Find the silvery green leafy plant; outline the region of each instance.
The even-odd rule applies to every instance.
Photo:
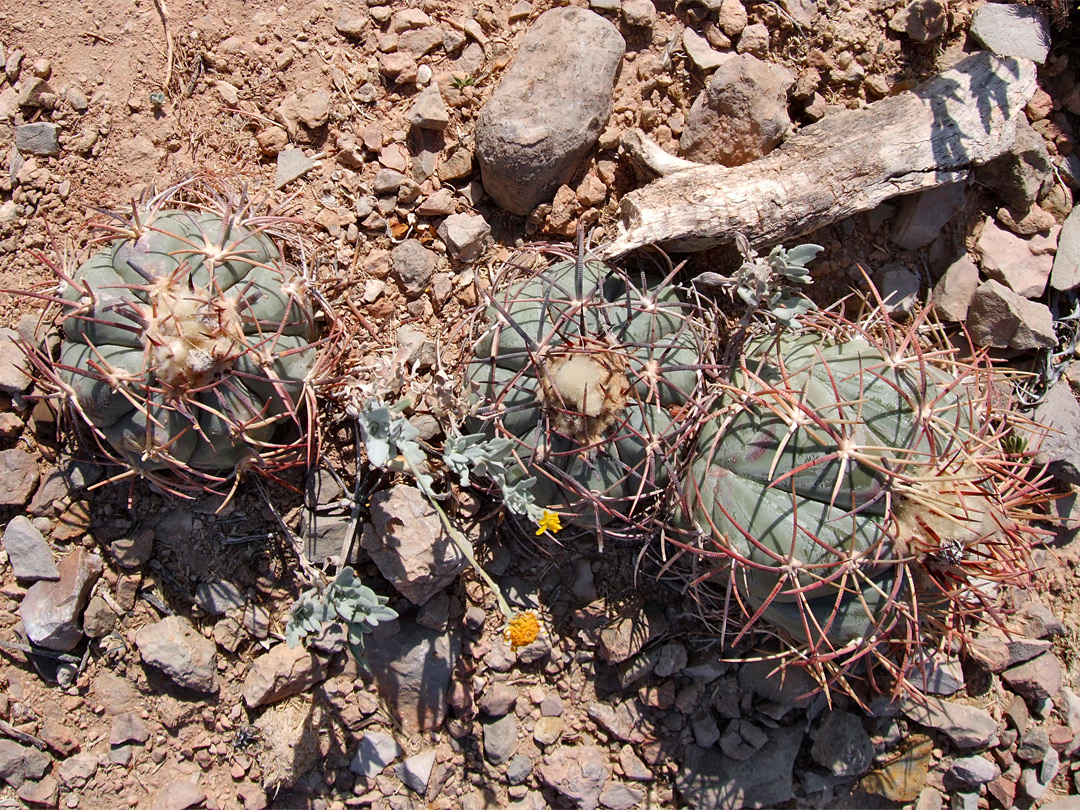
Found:
[[[788,249],[778,245],[771,250],[767,257],[760,257],[743,234],[736,234],[736,242],[744,261],[735,276],[733,285],[738,296],[747,306],[749,311],[765,311],[786,327],[798,326],[798,318],[815,309],[815,305],[793,286],[809,284],[812,280],[806,266],[824,247],[814,244],[804,244]]]
[[[433,489],[434,477],[425,472],[428,457],[417,440],[419,433],[401,413],[410,404],[404,400],[389,406],[377,398],[358,399],[346,406],[346,412],[355,419],[370,462],[377,467],[407,472],[415,478],[418,487],[436,512],[448,536],[476,573],[488,586],[494,595],[500,610],[510,623],[520,618],[510,607],[498,586],[476,559],[474,548],[468,538],[454,526],[440,502],[443,498]],[[451,437],[443,459],[449,469],[468,483],[470,469],[483,469],[486,476],[493,472],[512,479],[504,450],[497,447],[484,447],[467,437]],[[530,505],[535,509],[526,480],[510,480],[509,489],[515,500],[510,509],[533,516]],[[548,524],[543,510],[538,510],[541,528]]]
[[[286,642],[293,648],[309,636],[322,634],[326,630],[340,629],[344,631],[350,651],[359,663],[363,663],[365,654],[365,636],[380,624],[394,620],[399,616],[388,604],[388,598],[377,594],[358,579],[351,567],[346,566],[340,570],[334,580],[322,588],[314,587],[304,592],[293,607],[285,631]]]
[[[544,511],[536,502],[533,490],[536,478],[527,476],[523,467],[513,452],[515,442],[506,438],[488,438],[483,433],[450,436],[445,443],[443,458],[447,468],[458,475],[462,487],[472,484],[471,475],[475,473],[478,477],[489,479],[499,490],[504,506],[514,514],[522,515],[539,524],[543,519]]]

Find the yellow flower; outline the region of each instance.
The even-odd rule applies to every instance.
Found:
[[[529,645],[536,639],[540,631],[540,624],[535,614],[531,611],[526,611],[517,614],[514,618],[510,620],[504,632],[504,637],[513,649]]]
[[[538,536],[546,532],[557,533],[562,529],[561,519],[559,515],[549,510],[544,510],[543,514],[538,522],[538,529],[535,534]]]

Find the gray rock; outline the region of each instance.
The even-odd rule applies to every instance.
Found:
[[[1028,660],[1044,653],[1050,649],[1051,642],[1027,638],[1007,637],[999,630],[991,629],[982,633],[970,642],[969,653],[991,672],[998,672]]]
[[[643,28],[652,28],[657,18],[657,11],[651,0],[623,0],[621,8],[624,20],[628,26]]]
[[[797,726],[780,726],[767,732],[768,742],[753,755],[742,761],[733,759],[714,748],[704,749],[694,746],[686,746],[682,766],[676,777],[676,785],[684,801],[695,810],[735,810],[770,807],[786,802],[794,796],[792,776],[793,766],[804,735],[803,729]]]
[[[14,330],[4,328],[0,330],[0,392],[12,395],[20,394],[30,386],[32,379],[28,374],[26,355],[16,342],[19,338],[19,334]]]
[[[1021,664],[1002,671],[1001,676],[1013,691],[1030,701],[1036,701],[1049,698],[1056,699],[1061,689],[1063,681],[1062,667],[1056,656],[1050,651]]]
[[[881,299],[884,310],[895,317],[910,315],[918,305],[918,296],[921,286],[919,277],[906,266],[898,262],[892,262],[885,265],[872,275],[871,280]]]
[[[395,718],[409,733],[423,733],[439,730],[446,713],[447,693],[460,648],[460,641],[456,634],[435,632],[405,619],[379,625],[369,637],[367,648],[368,665],[380,694]]]
[[[890,30],[903,34],[913,41],[920,43],[931,42],[941,37],[948,28],[948,8],[939,0],[913,0],[908,4],[896,12],[888,23]]]
[[[437,230],[446,247],[451,258],[462,263],[471,263],[479,259],[490,242],[491,227],[481,214],[460,213],[448,216]]]
[[[28,637],[37,645],[61,652],[67,652],[76,646],[82,638],[81,616],[93,586],[104,571],[104,563],[99,556],[79,547],[71,551],[61,562],[58,568],[60,578],[56,581],[39,581],[29,588],[20,605],[19,611]]]
[[[493,765],[500,765],[508,761],[515,752],[518,744],[518,724],[516,714],[507,714],[498,718],[486,721],[482,724],[483,730],[483,739],[485,758]]]
[[[449,124],[449,114],[437,83],[432,83],[418,94],[411,107],[408,114],[408,120],[411,126],[438,131],[445,130]]]
[[[1029,763],[1041,763],[1045,758],[1050,747],[1050,738],[1046,730],[1037,726],[1028,731],[1020,740],[1015,753],[1017,758]]]
[[[313,652],[300,645],[292,648],[282,642],[252,662],[245,676],[241,691],[245,702],[249,709],[273,703],[303,691],[327,677],[327,663]]]
[[[358,38],[364,36],[368,27],[369,19],[367,15],[344,5],[339,12],[335,24],[335,29],[340,33],[348,37]]]
[[[505,771],[507,782],[511,785],[516,785],[524,783],[532,773],[534,763],[528,755],[518,753],[514,755],[507,764]]]
[[[766,56],[769,48],[769,32],[767,26],[762,23],[754,23],[745,27],[739,36],[736,48],[737,54],[751,54],[761,57]]]
[[[957,748],[979,748],[991,745],[997,738],[997,723],[987,711],[962,703],[949,701],[936,696],[927,696],[918,702],[908,701],[903,704],[903,712],[909,719],[926,727],[935,729],[946,735]]]
[[[546,11],[530,26],[509,69],[478,117],[475,133],[476,150],[485,190],[500,206],[514,214],[523,215],[552,198],[559,187],[570,180],[586,153],[596,142],[611,113],[616,75],[625,52],[625,43],[615,26],[595,13],[574,6]]]
[[[146,721],[142,719],[139,713],[134,711],[119,713],[113,717],[110,729],[109,742],[110,746],[117,746],[132,742],[142,744],[149,740],[150,728]]]
[[[109,634],[115,627],[117,620],[116,614],[108,604],[99,596],[94,596],[90,600],[83,614],[83,632],[90,638],[101,638]]]
[[[326,90],[318,90],[306,94],[300,99],[296,109],[297,114],[308,129],[317,129],[325,125],[329,117],[330,93]]]
[[[688,654],[685,646],[679,642],[674,641],[666,644],[661,648],[660,656],[654,668],[654,673],[660,677],[669,677],[678,673],[686,667],[688,662]]]
[[[1036,298],[1042,295],[1050,276],[1054,258],[1048,253],[1033,254],[1031,240],[1024,239],[1002,228],[992,219],[987,219],[975,248],[983,273],[988,277],[1004,284],[1024,298]]]
[[[22,449],[15,448],[0,451],[0,506],[24,506],[39,482],[39,473],[35,457]]]
[[[717,11],[717,24],[724,34],[733,38],[740,35],[748,23],[748,15],[741,0],[707,0],[704,4],[706,8]]]
[[[60,575],[53,557],[53,553],[43,535],[28,517],[16,515],[8,524],[4,531],[2,541],[14,574],[17,579],[33,582],[41,580],[54,581],[59,579]]]
[[[244,594],[231,582],[220,580],[215,580],[200,583],[196,588],[195,600],[201,609],[211,615],[223,615],[232,609],[243,606],[246,601]]]
[[[630,810],[634,808],[642,807],[645,796],[645,792],[639,788],[620,782],[609,781],[601,792],[600,801],[601,805],[609,810]]]
[[[684,49],[692,62],[702,71],[706,73],[711,72],[735,55],[730,52],[721,52],[713,49],[707,40],[699,34],[688,27],[684,30],[682,40]]]
[[[280,151],[277,155],[277,162],[275,174],[275,189],[282,189],[291,182],[303,176],[315,166],[316,161],[304,155],[303,151],[297,148],[291,148]]]
[[[63,783],[70,788],[76,789],[84,787],[88,780],[94,775],[101,763],[99,756],[95,754],[84,753],[71,756],[61,762],[58,769],[58,774]]]
[[[41,778],[52,762],[52,758],[46,753],[35,748],[24,746],[12,740],[5,738],[0,738],[0,778],[13,787],[18,788],[28,779],[36,780]]]
[[[808,706],[813,696],[818,690],[818,685],[808,673],[800,667],[790,667],[785,671],[778,671],[777,662],[769,660],[747,662],[740,666],[738,672],[738,684],[743,692],[752,692],[767,700],[780,704],[802,707]]]
[[[446,531],[436,511],[419,489],[406,485],[398,485],[389,490],[376,493],[370,500],[370,520],[364,525],[361,543],[379,569],[395,588],[416,605],[421,605],[453,582],[468,563]]]
[[[613,664],[622,662],[637,654],[648,641],[662,635],[668,628],[667,620],[662,610],[655,604],[649,604],[638,609],[634,615],[618,618],[601,631],[598,649],[600,656],[606,661]]]
[[[950,220],[967,205],[966,185],[962,183],[950,183],[915,194],[906,195],[900,200],[890,237],[893,243],[906,250],[915,250],[931,243]]]
[[[921,672],[916,670],[909,677],[914,684],[926,694],[945,696],[953,695],[965,686],[965,681],[962,664],[957,658],[942,660],[930,658],[922,663]]]
[[[401,172],[391,169],[382,169],[376,173],[372,183],[372,189],[375,194],[381,195],[396,194],[407,177]]]
[[[55,97],[55,91],[45,80],[39,77],[31,77],[21,81],[18,102],[19,106],[35,108],[41,107],[48,97]]]
[[[426,793],[428,783],[436,758],[437,750],[432,748],[410,756],[402,761],[396,768],[397,776],[405,786],[422,796]]]
[[[1051,40],[1050,27],[1047,12],[1040,7],[1009,4],[988,3],[976,9],[968,32],[987,49],[1000,56],[1026,58],[1041,64],[1045,63]]]
[[[687,117],[686,125],[680,140],[680,152],[689,159],[731,166],[743,164],[767,154],[788,134],[791,124],[787,109],[787,93],[794,81],[792,75],[784,69],[762,61],[748,54],[740,54],[721,65],[712,76],[706,89],[697,97]]]
[[[695,742],[699,747],[706,748],[710,747],[719,741],[721,736],[718,725],[712,713],[706,713],[696,717],[691,720],[691,728],[694,735]]]
[[[1009,152],[979,168],[977,174],[979,183],[994,189],[1008,207],[1022,214],[1034,204],[1053,181],[1051,161],[1044,138],[1032,128],[1025,116],[1017,119],[1016,137]]]
[[[427,287],[435,270],[436,260],[436,254],[426,248],[417,239],[408,239],[395,246],[391,253],[393,271],[409,295],[416,296],[423,292]]]
[[[601,793],[611,774],[611,770],[602,752],[594,746],[579,745],[562,747],[546,755],[538,769],[538,773],[542,782],[575,803],[580,810],[594,810],[599,804]]]
[[[1080,285],[1080,206],[1076,206],[1069,214],[1064,221],[1058,240],[1057,250],[1054,260],[1050,284],[1054,289],[1063,291],[1074,289]]]
[[[1053,347],[1057,345],[1051,312],[1045,305],[1025,299],[1001,283],[992,279],[984,282],[977,289],[969,307],[967,325],[973,340],[977,345],[1022,350]]]
[[[390,736],[375,730],[366,730],[361,739],[357,750],[349,766],[350,771],[355,774],[369,779],[378,775],[385,767],[393,762],[401,753],[401,746]]]
[[[479,701],[479,707],[482,712],[492,717],[499,717],[508,713],[515,705],[519,697],[518,689],[510,683],[502,682],[491,683]]]
[[[180,687],[208,694],[218,690],[216,649],[213,643],[202,636],[190,622],[180,616],[170,616],[157,623],[144,626],[137,631],[135,641],[143,662],[160,670]]]
[[[142,528],[128,533],[110,543],[107,549],[119,568],[130,569],[138,568],[152,557],[155,535],[154,529]]]
[[[976,787],[990,782],[997,778],[1001,772],[996,764],[982,756],[974,755],[955,759],[950,765],[947,772],[948,778],[953,779],[961,785],[969,788]]]
[[[967,319],[970,303],[979,285],[979,270],[976,264],[965,254],[950,265],[934,287],[931,299],[936,313],[943,320],[955,322],[963,322]]]
[[[1050,429],[1038,448],[1035,460],[1037,464],[1048,464],[1051,474],[1069,484],[1080,484],[1080,407],[1067,379],[1061,378],[1048,392],[1034,412],[1034,419]]]
[[[873,744],[860,719],[855,715],[845,711],[835,710],[828,713],[821,724],[812,735],[814,742],[810,754],[817,763],[831,772],[834,776],[847,777],[860,776],[869,769],[875,753]]]

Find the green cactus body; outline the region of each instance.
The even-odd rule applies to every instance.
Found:
[[[638,288],[624,275],[598,262],[584,262],[579,275],[575,261],[563,261],[526,278],[512,279],[495,294],[485,311],[485,329],[467,373],[474,404],[474,430],[515,439],[519,459],[536,480],[534,492],[537,503],[583,525],[605,524],[615,518],[641,524],[655,504],[655,495],[669,482],[675,443],[688,426],[684,416],[700,383],[702,344],[674,287]]]
[[[241,465],[263,466],[286,448],[274,441],[290,423],[296,434],[303,405],[305,382],[315,364],[315,321],[300,277],[285,263],[277,246],[258,223],[248,224],[226,209],[167,207],[167,194],[138,210],[127,227],[110,229],[116,236],[77,269],[62,295],[67,304],[61,324],[65,335],[53,375],[76,412],[92,426],[102,448],[122,463],[141,471],[171,471],[189,479],[215,479]]]
[[[896,623],[919,613],[909,608],[915,599],[928,615],[945,595],[930,577],[913,578],[911,566],[944,557],[952,550],[980,554],[973,546],[996,533],[993,482],[971,471],[971,451],[982,428],[971,382],[917,353],[892,353],[865,337],[834,341],[818,333],[766,339],[750,344],[740,367],[725,388],[721,410],[701,429],[687,479],[688,506],[709,550],[718,551],[726,562],[745,612],[784,630],[805,647],[835,649],[882,639]]]

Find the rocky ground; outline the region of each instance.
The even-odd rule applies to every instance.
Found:
[[[651,556],[566,531],[554,546],[511,524],[473,532],[483,564],[517,607],[539,607],[545,630],[531,646],[511,649],[493,599],[455,554],[416,488],[381,479],[350,562],[402,615],[369,643],[368,675],[330,638],[307,649],[282,643],[284,621],[301,588],[294,551],[269,508],[306,537],[306,555],[317,564],[340,555],[349,507],[331,469],[350,485],[357,476],[346,426],[327,406],[323,470],[279,484],[245,484],[227,506],[211,495],[188,503],[127,482],[89,490],[104,474],[68,447],[49,404],[38,401],[15,338],[35,338],[39,302],[6,294],[0,303],[0,517],[5,522],[0,600],[0,806],[187,808],[636,807],[1080,807],[1080,655],[1077,540],[1071,523],[1048,535],[1037,588],[1016,591],[1009,635],[983,631],[966,660],[940,660],[927,675],[925,702],[873,702],[868,713],[841,696],[808,698],[797,673],[780,682],[767,662],[727,662],[673,582],[657,581]],[[1080,67],[1066,7],[988,6],[934,0],[596,1],[564,7],[554,25],[546,2],[424,0],[406,5],[327,0],[309,4],[112,0],[81,6],[48,1],[0,6],[0,289],[53,284],[42,256],[84,255],[91,218],[201,171],[246,185],[311,224],[310,270],[355,328],[345,371],[418,403],[410,417],[429,439],[446,416],[442,369],[461,349],[459,325],[497,265],[526,240],[564,241],[586,226],[594,244],[616,235],[621,197],[641,184],[619,142],[636,127],[671,154],[734,166],[760,157],[800,127],[901,92],[979,48],[1038,61],[1039,82],[1010,153],[965,182],[896,200],[805,237],[825,246],[809,294],[824,305],[872,280],[898,310],[932,294],[943,320],[966,322],[975,340],[1026,371],[1050,348],[1063,373],[1034,413],[1060,430],[1042,447],[1063,493],[1080,483],[1080,410],[1071,389],[1069,307],[1080,278],[1080,219],[1070,214],[1080,172],[1074,142],[1080,107]],[[556,91],[527,92],[552,53],[577,53],[585,67]],[[562,136],[535,150],[514,150],[515,132],[564,124]],[[730,256],[717,250],[689,256],[688,274],[715,268]],[[1056,506],[1072,515],[1072,494]],[[49,642],[31,650],[26,634]]]

